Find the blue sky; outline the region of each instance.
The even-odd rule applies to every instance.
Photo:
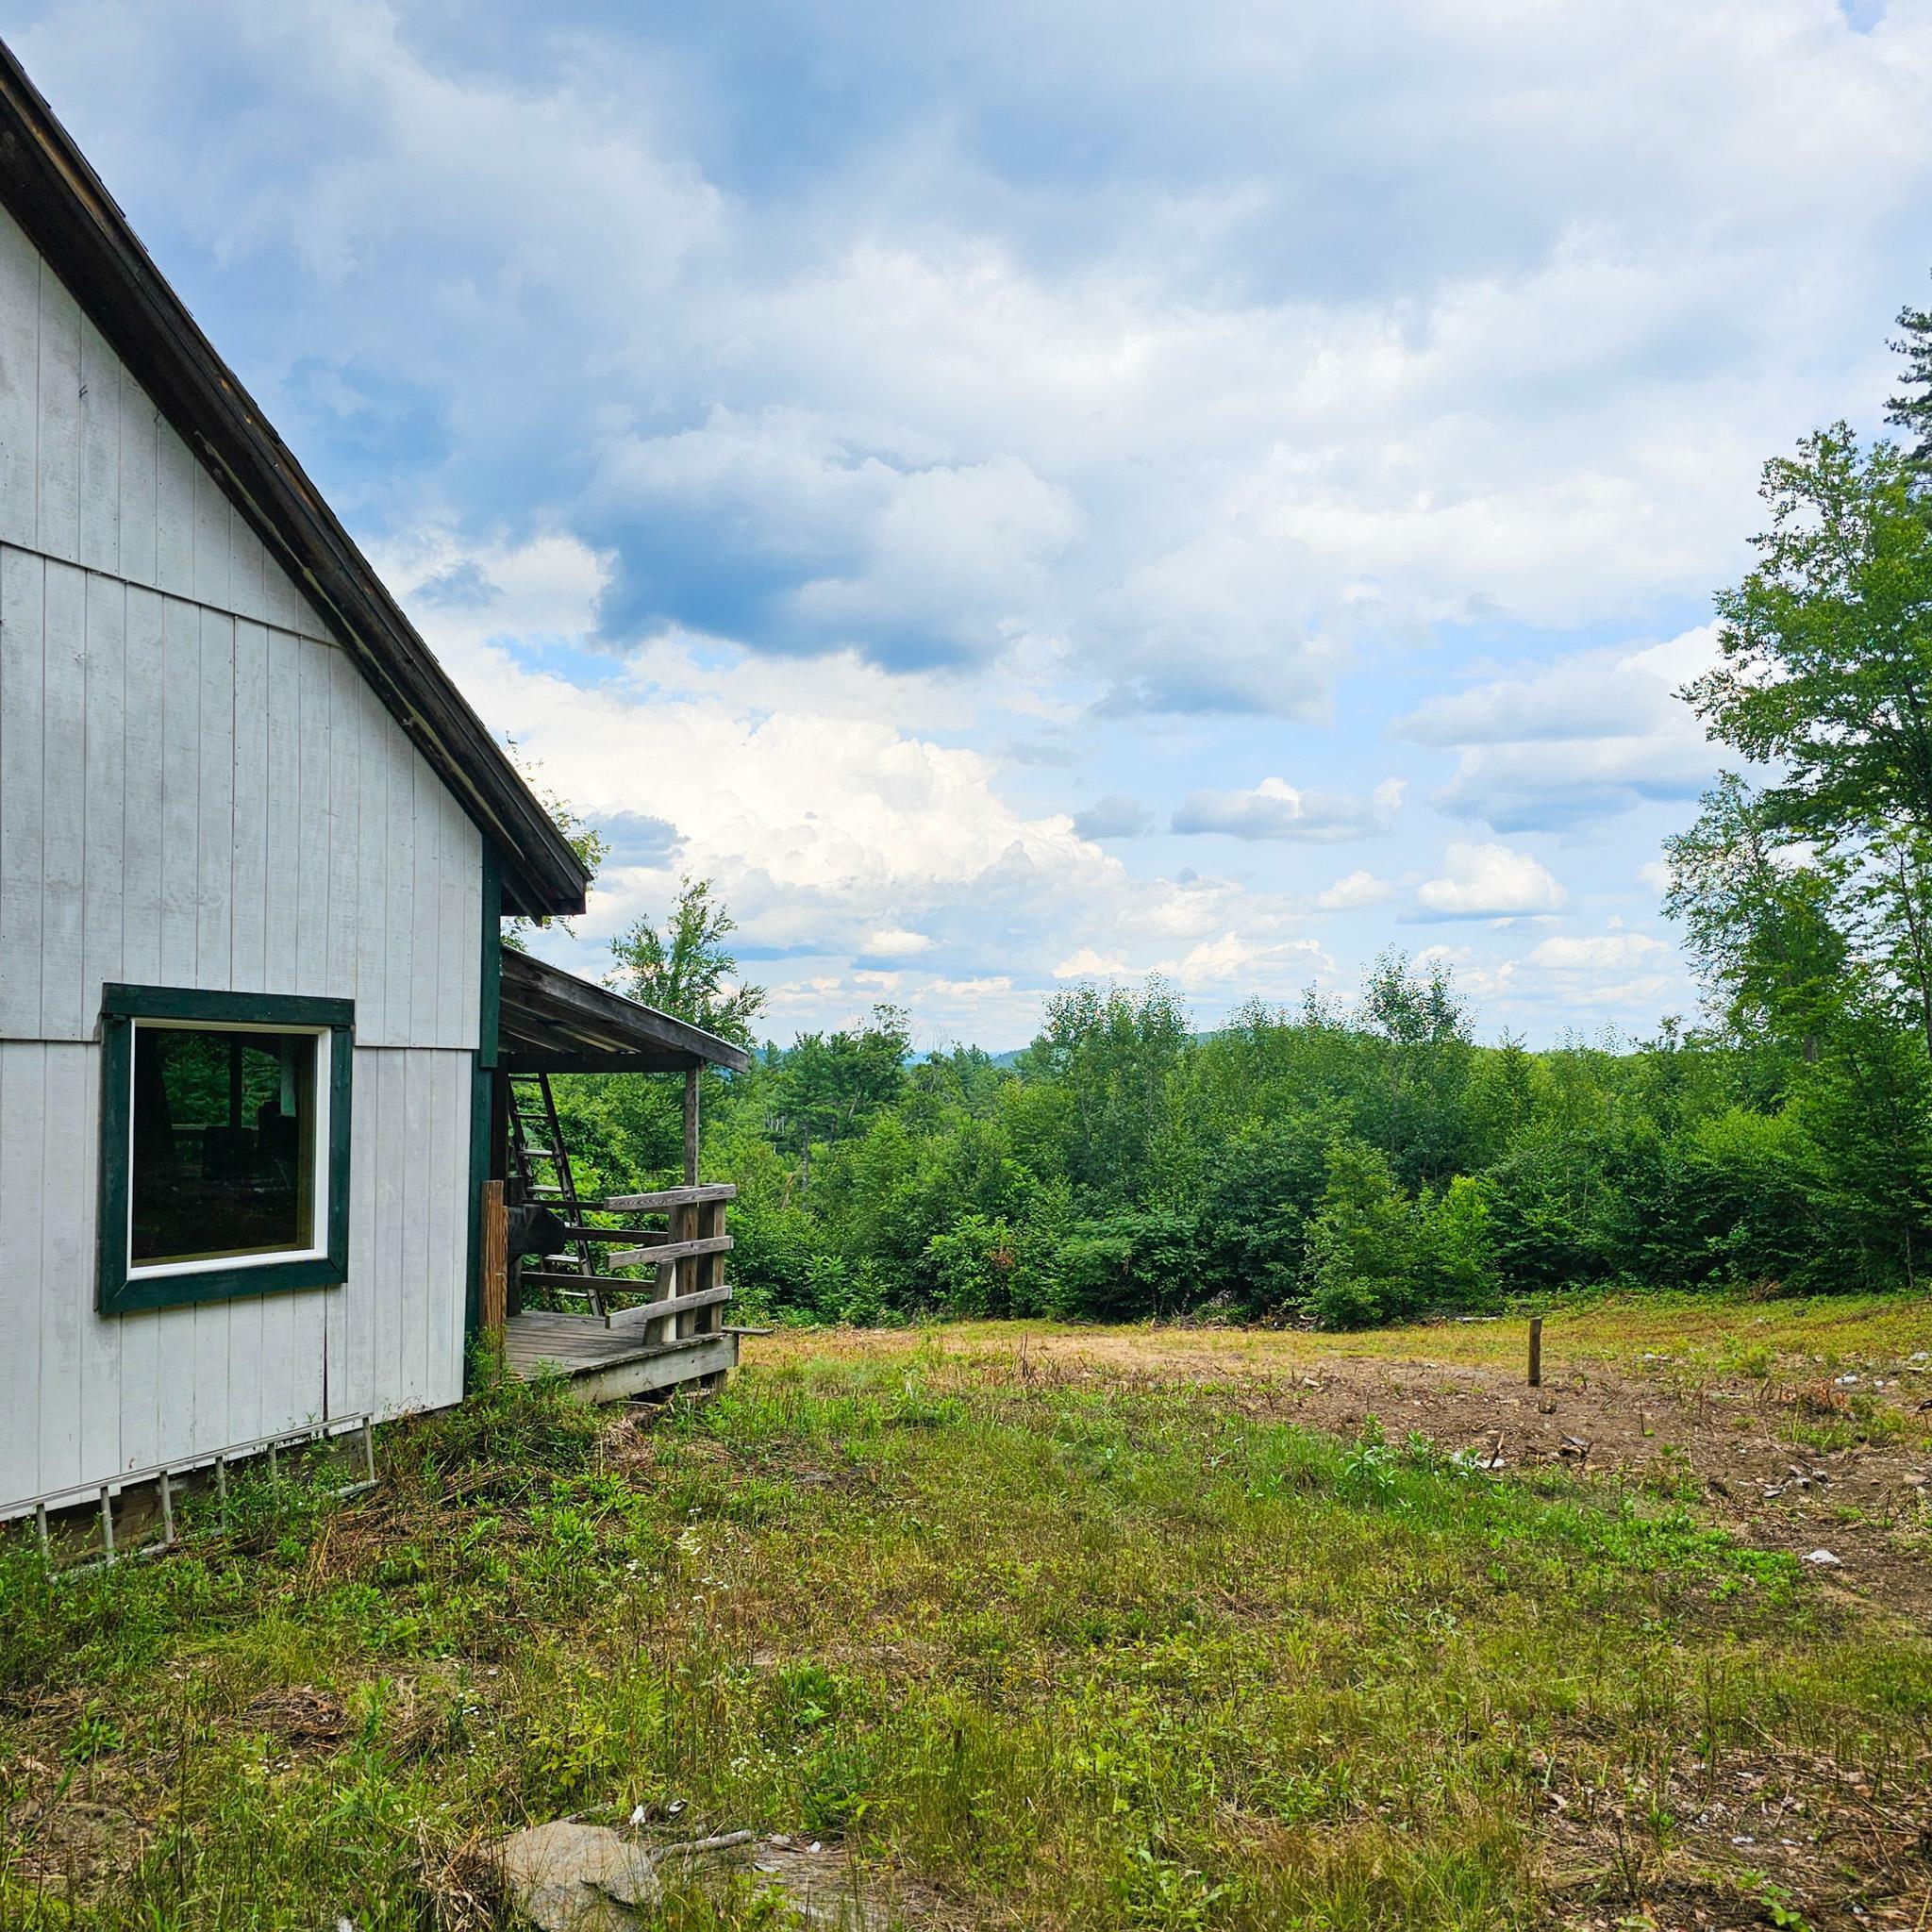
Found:
[[[1353,7],[714,5],[60,0],[13,8],[7,34],[203,323],[308,466],[475,704],[613,839],[590,916],[542,949],[595,974],[610,933],[666,904],[681,870],[718,880],[778,1038],[895,1000],[922,1041],[1023,1042],[1048,991],[1079,976],[1171,975],[1206,1025],[1244,997],[1350,989],[1383,946],[1450,958],[1490,1036],[1643,1031],[1695,1002],[1659,904],[1659,841],[1690,819],[1714,759],[1672,690],[1709,659],[1709,593],[1745,567],[1759,463],[1832,416],[1878,427],[1890,320],[1932,266],[1932,0],[1637,0],[1613,8],[1427,0]]]

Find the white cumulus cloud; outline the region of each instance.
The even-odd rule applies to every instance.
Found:
[[[1301,790],[1274,775],[1246,791],[1200,791],[1190,794],[1173,816],[1172,830],[1183,834],[1220,833],[1244,840],[1333,842],[1365,838],[1388,830],[1401,800],[1405,783],[1397,778],[1384,781],[1366,798]]]
[[[1396,890],[1395,886],[1365,870],[1357,869],[1338,879],[1317,895],[1315,905],[1322,910],[1345,910],[1373,905],[1391,897]]]
[[[1569,896],[1559,882],[1533,857],[1499,843],[1455,842],[1445,848],[1442,874],[1419,885],[1415,894],[1421,916],[1452,919],[1499,917],[1555,912],[1566,906]]]
[[[1420,744],[1458,750],[1457,769],[1430,801],[1454,815],[1483,820],[1501,831],[1554,829],[1617,815],[1648,799],[1692,799],[1713,779],[1718,760],[1698,719],[1675,692],[1716,659],[1715,627],[1705,625],[1657,645],[1574,654],[1538,670],[1433,699],[1395,723],[1397,732]]]

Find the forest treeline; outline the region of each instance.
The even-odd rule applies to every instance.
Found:
[[[1704,984],[1704,1010],[1646,1041],[1484,1045],[1447,970],[1385,955],[1352,1003],[1252,1004],[1204,1036],[1167,986],[1073,988],[1049,999],[1034,1042],[1007,1065],[970,1046],[913,1058],[906,1015],[886,1007],[842,1029],[759,1050],[748,1075],[707,1080],[704,1169],[738,1182],[733,1274],[745,1307],[866,1323],[935,1313],[1124,1319],[1208,1310],[1344,1326],[1602,1287],[1836,1291],[1916,1287],[1932,1256],[1932,309],[1900,316],[1904,380],[1887,413],[1899,437],[1864,442],[1842,422],[1816,432],[1763,471],[1768,525],[1744,580],[1717,596],[1721,662],[1683,691],[1729,765],[1689,830],[1667,843],[1670,911]],[[701,880],[689,884],[662,930],[643,920],[615,946],[619,989],[750,1044],[761,999],[735,977],[728,915]],[[615,1192],[675,1169],[678,1146],[675,1097],[638,1080],[578,1078],[558,1083],[585,1189]]]
[[[905,1017],[885,1008],[853,1028],[761,1054],[750,1075],[708,1082],[704,1172],[738,1182],[732,1277],[754,1311],[873,1324],[929,1313],[1128,1319],[1202,1311],[1355,1327],[1438,1308],[1481,1309],[1507,1295],[1610,1287],[1776,1286],[1820,1291],[1907,1286],[1919,1270],[1932,1141],[1923,1077],[1897,1124],[1858,1105],[1855,1078],[1834,1052],[1815,1059],[1672,1030],[1642,1045],[1577,1042],[1550,1051],[1477,1044],[1445,971],[1413,972],[1398,955],[1381,962],[1354,1006],[1250,1007],[1216,1034],[1198,1038],[1168,988],[1080,988],[1053,998],[1035,1043],[1004,1067],[972,1047],[908,1060]],[[589,1078],[559,1083],[579,1163],[601,1192],[675,1167],[679,1132],[674,1098],[647,1082]]]

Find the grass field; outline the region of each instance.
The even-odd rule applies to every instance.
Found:
[[[1932,1662],[1924,1607],[1925,1424],[1909,1357],[1932,1343],[1922,1304],[1603,1304],[1550,1322],[1555,1393],[1520,1390],[1521,1324],[1453,1324],[1357,1338],[988,1327],[773,1336],[713,1402],[647,1416],[587,1413],[549,1391],[496,1390],[451,1415],[388,1431],[382,1489],[341,1506],[291,1483],[238,1490],[179,1555],[49,1584],[25,1549],[0,1556],[0,1923],[25,1927],[469,1927],[506,1923],[487,1847],[508,1826],[575,1813],[675,1839],[737,1828],[792,1835],[878,1914],[913,1925],[1252,1927],[1932,1925]],[[660,1923],[708,1928],[784,1924],[757,1873],[675,1885]],[[1606,1442],[1627,1408],[1624,1448],[1566,1461],[1571,1428]],[[1838,1573],[1801,1560],[1814,1538],[1853,1552]],[[1818,1480],[1771,1480],[1796,1455]]]

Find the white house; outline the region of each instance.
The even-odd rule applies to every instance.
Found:
[[[503,1172],[499,918],[581,911],[587,881],[579,862],[241,385],[202,334],[9,52],[0,47],[0,1517],[16,1515],[314,1425],[340,1426],[457,1401],[476,1318],[484,1183]],[[599,990],[581,988],[603,1020],[593,1038],[554,1020],[523,1044],[561,1065],[686,1067],[741,1055]]]

